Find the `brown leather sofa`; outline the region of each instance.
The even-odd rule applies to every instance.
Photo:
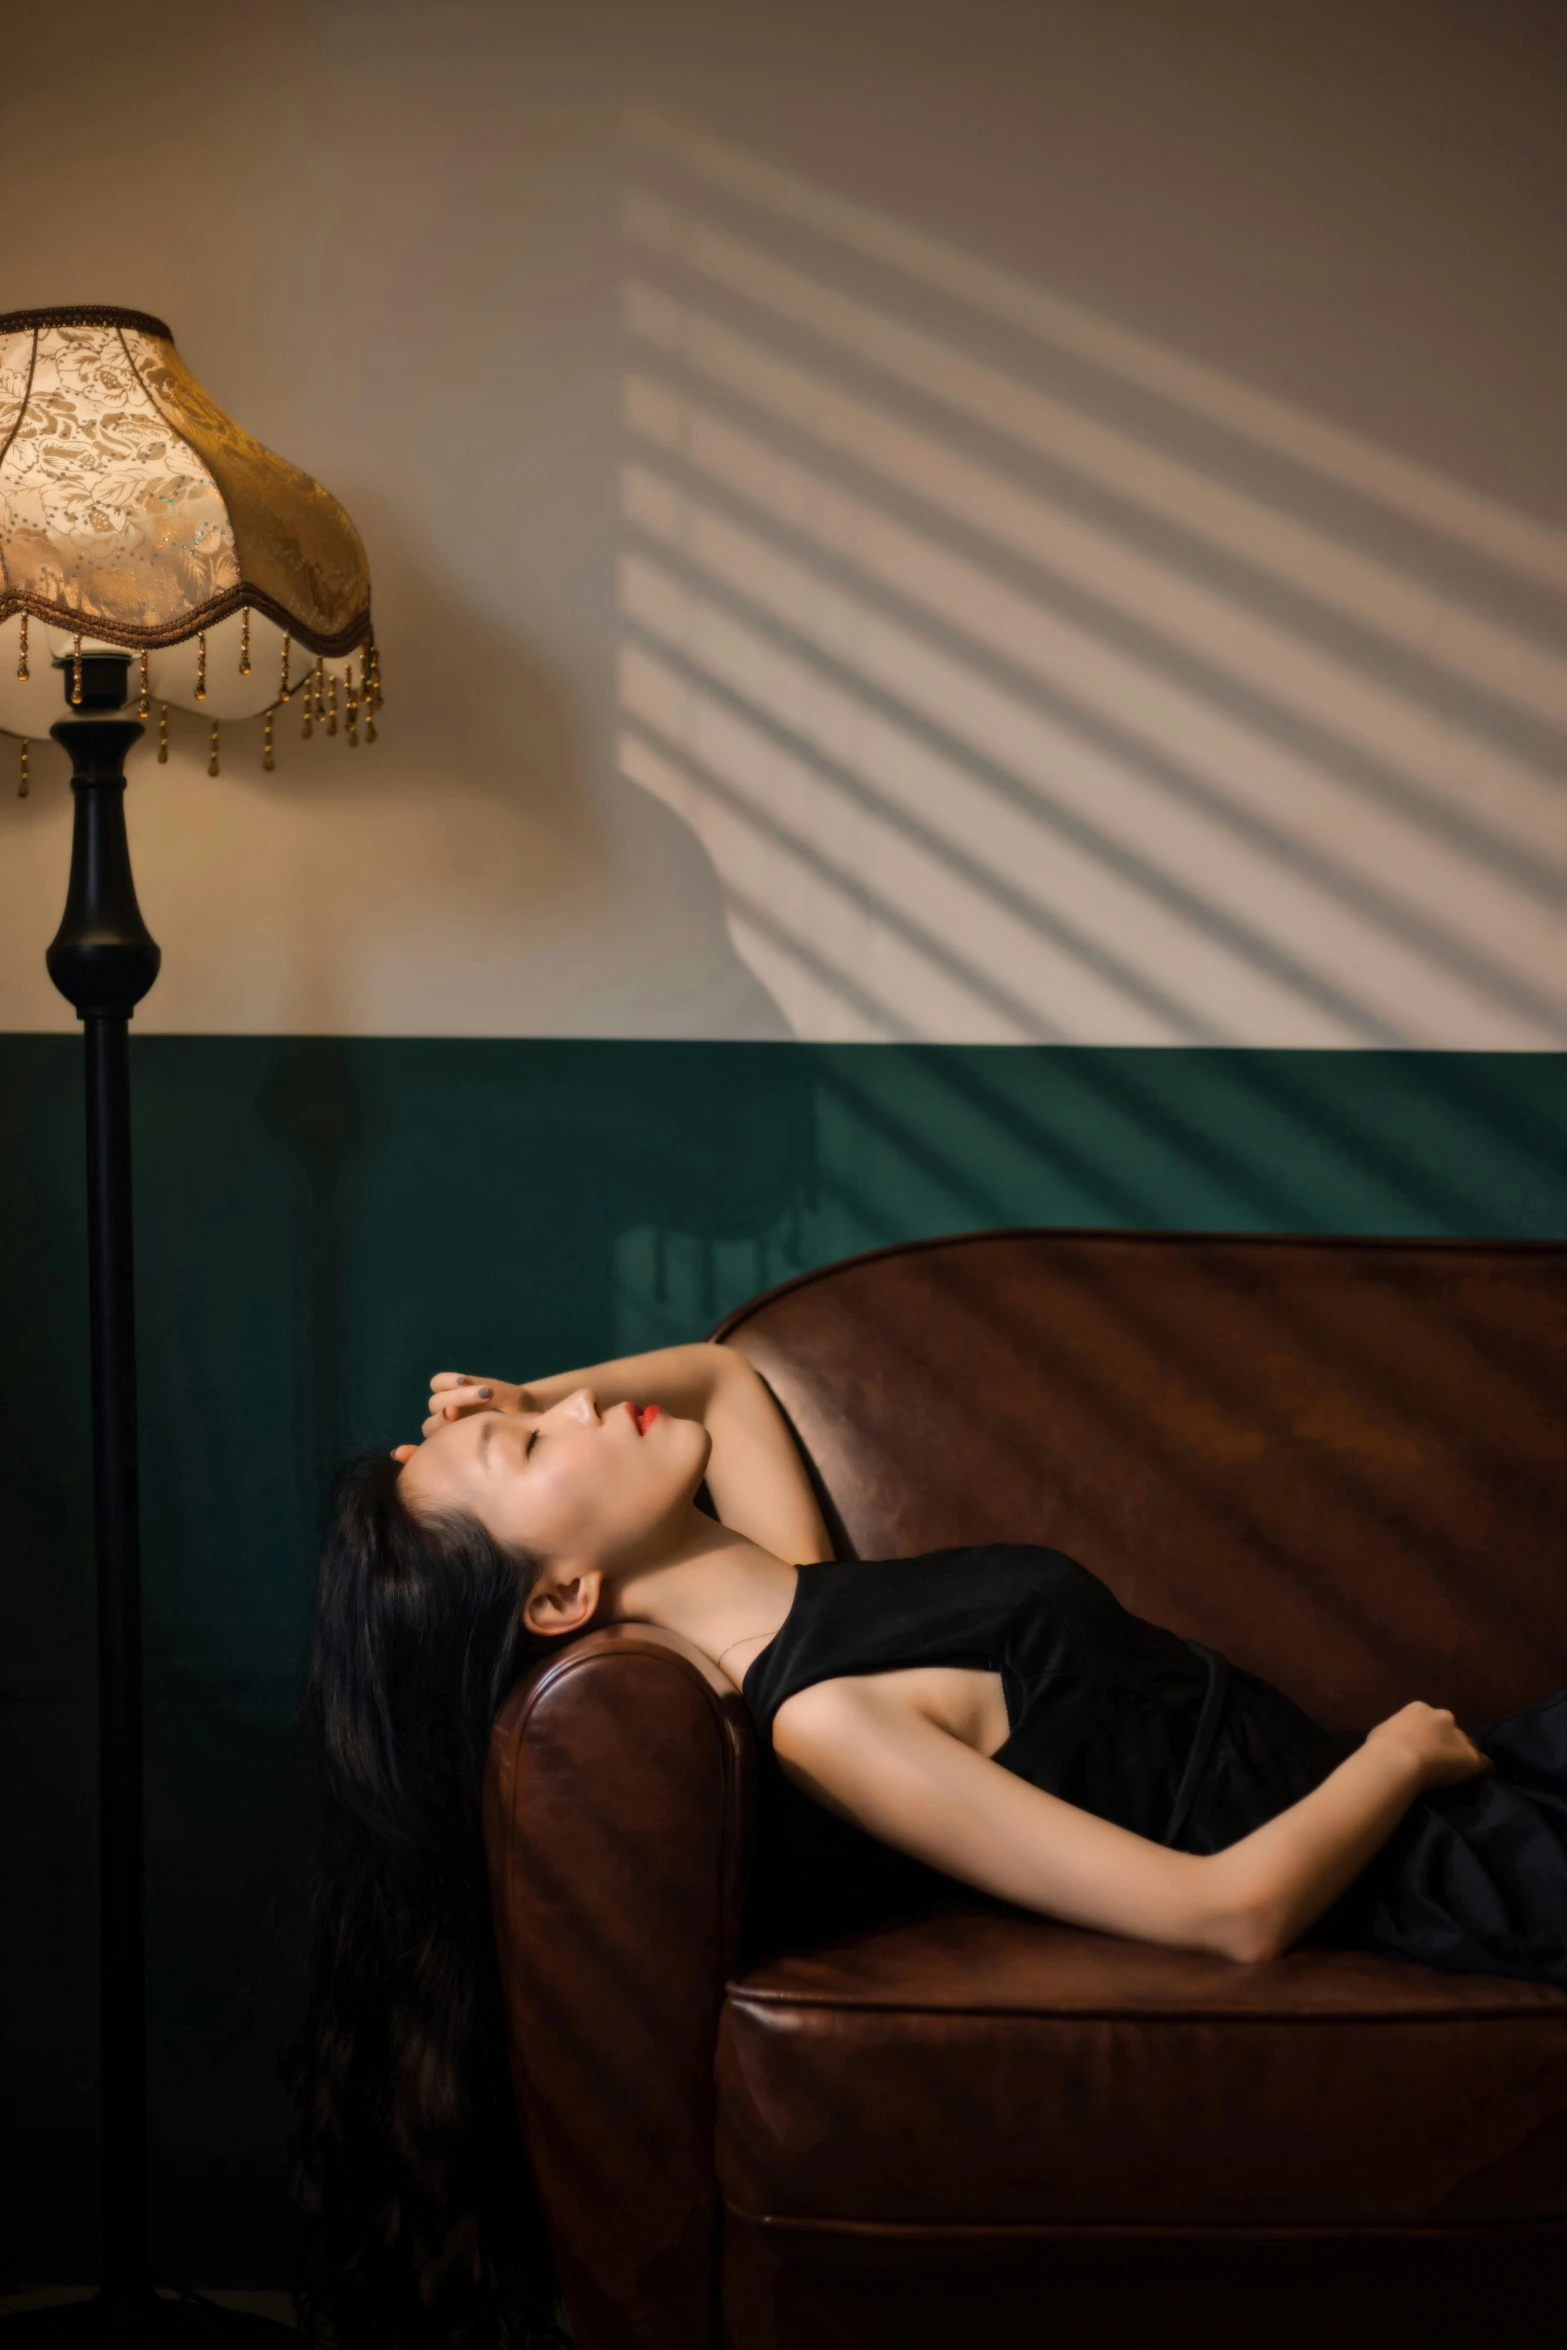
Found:
[[[623,1626],[588,1636],[518,1685],[495,1726],[486,1824],[518,2104],[580,2350],[908,2350],[1145,2345],[1456,2344],[1567,2316],[1567,1992],[1308,1947],[1253,1969],[1090,1934],[973,1900],[806,1948],[743,1946],[757,1765],[740,1699],[704,1657],[670,1634]],[[1221,1649],[1348,1733],[1420,1695],[1475,1725],[1567,1682],[1567,1247],[1004,1232],[896,1248],[810,1274],[740,1310],[718,1333],[761,1370],[798,1433],[844,1556],[887,1556],[984,1539],[1038,1539],[1080,1556],[1137,1612]]]

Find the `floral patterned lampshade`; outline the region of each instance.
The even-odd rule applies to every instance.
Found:
[[[120,647],[140,657],[141,715],[151,715],[150,658],[162,649],[197,639],[189,690],[196,705],[208,700],[208,632],[237,616],[237,670],[251,675],[252,615],[278,663],[257,703],[270,767],[273,720],[279,705],[304,695],[304,730],[335,731],[340,696],[348,739],[357,744],[361,712],[370,741],[380,697],[365,550],[344,508],[308,475],[263,447],[218,408],[185,367],[163,322],[138,312],[76,307],[0,315],[0,625],[19,615],[17,677],[29,678],[29,621],[64,635],[65,648]],[[0,724],[18,730],[13,699]],[[160,679],[160,698],[185,702]]]

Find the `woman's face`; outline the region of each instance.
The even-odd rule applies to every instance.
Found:
[[[584,1386],[539,1415],[480,1411],[442,1426],[406,1455],[400,1482],[415,1514],[452,1508],[473,1516],[503,1546],[525,1548],[556,1578],[612,1574],[649,1563],[690,1502],[706,1468],[711,1441],[704,1424],[622,1402],[601,1411],[592,1390]]]

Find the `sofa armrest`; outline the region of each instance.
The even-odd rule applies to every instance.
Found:
[[[749,1721],[735,1688],[690,1642],[648,1625],[618,1625],[585,1636],[535,1670],[510,1693],[494,1724],[485,1787],[485,1836],[513,2080],[524,2140],[546,2211],[565,2309],[581,2350],[703,2350],[715,2337],[714,2057],[720,2004],[740,1936],[756,1765]]]

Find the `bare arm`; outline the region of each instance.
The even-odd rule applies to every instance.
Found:
[[[440,1372],[432,1381],[427,1434],[445,1417],[487,1407],[527,1413],[544,1411],[584,1385],[592,1389],[601,1407],[625,1401],[656,1403],[673,1416],[701,1420],[713,1439],[706,1480],[721,1522],[793,1564],[829,1560],[833,1549],[802,1462],[781,1412],[761,1378],[738,1351],[704,1342],[666,1348],[531,1380],[521,1385]]]
[[[1068,1923],[1252,1962],[1280,1954],[1322,1915],[1378,1850],[1418,1793],[1488,1767],[1448,1714],[1414,1705],[1383,1725],[1314,1792],[1220,1855],[1197,1856],[1171,1851],[1037,1789],[967,1746],[866,1679],[819,1684],[787,1701],[773,1730],[779,1759],[807,1792],[880,1839],[979,1889]]]

